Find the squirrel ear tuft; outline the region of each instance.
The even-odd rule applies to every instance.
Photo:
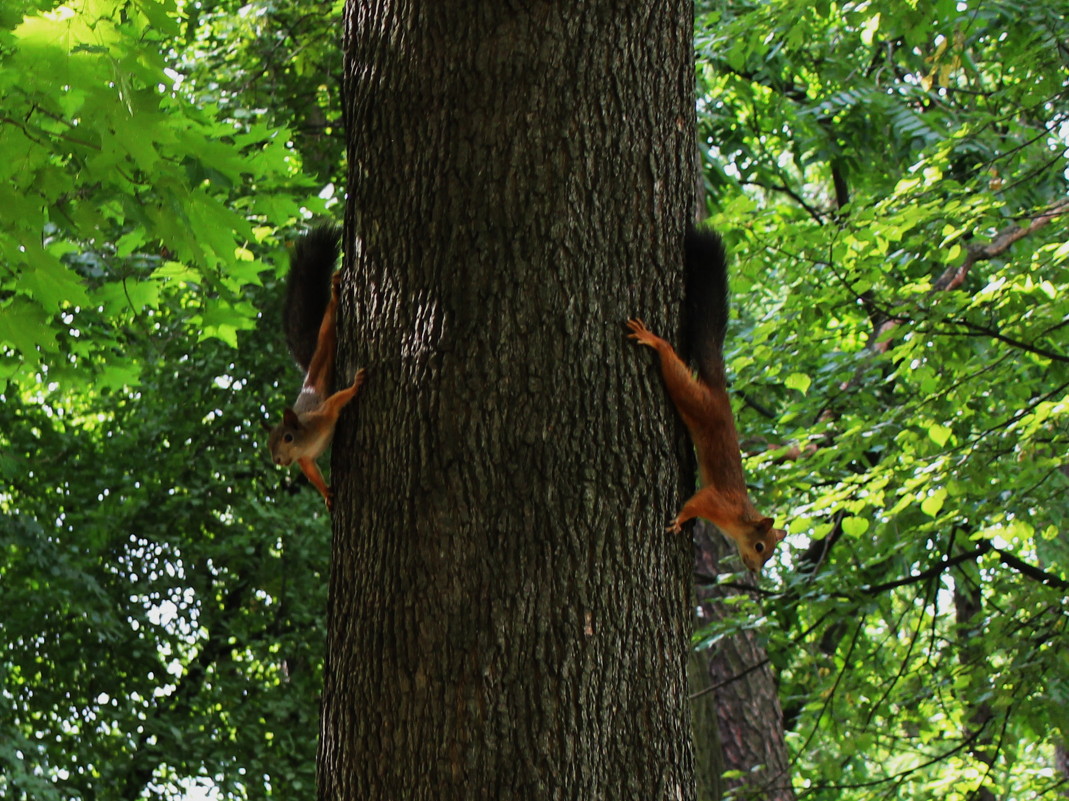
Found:
[[[266,422],[261,420],[260,423],[261,427],[266,431],[270,432],[273,430],[273,426],[272,426]]]
[[[296,413],[290,408],[286,408],[283,413],[283,423],[292,427],[300,427],[299,419]]]
[[[757,521],[755,525],[756,530],[762,534],[766,533],[771,529],[774,522],[772,518],[766,517]]]

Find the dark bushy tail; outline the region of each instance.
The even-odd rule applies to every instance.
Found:
[[[296,241],[291,257],[291,265],[287,283],[283,324],[287,344],[294,358],[303,370],[307,371],[316,347],[320,325],[331,295],[330,281],[340,252],[341,231],[336,225],[324,224],[313,229]]]
[[[701,380],[709,386],[726,386],[723,359],[723,348],[729,313],[727,267],[725,250],[720,236],[712,230],[689,229],[685,238],[685,302],[683,319],[684,351],[696,362]]]

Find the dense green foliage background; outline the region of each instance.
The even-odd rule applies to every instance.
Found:
[[[328,115],[337,105],[336,73],[340,72],[340,2],[285,9],[268,3],[73,2],[5,3],[0,15],[0,209],[0,584],[0,797],[18,799],[179,797],[193,783],[215,786],[224,797],[305,797],[313,792],[330,529],[320,501],[264,458],[259,422],[291,400],[300,379],[277,335],[279,280],[286,261],[283,243],[301,218],[331,214],[333,183],[343,173],[341,129]]]
[[[770,657],[778,669],[797,794],[802,798],[1050,798],[1066,780],[1054,757],[1069,730],[1069,674],[1066,597],[1069,556],[1063,536],[1069,516],[1069,255],[1066,146],[1069,135],[1069,4],[951,3],[720,2],[703,4],[698,19],[699,111],[711,212],[733,241],[736,260],[732,367],[751,474],[760,482],[766,504],[789,514],[791,551],[778,561],[763,609]],[[772,449],[793,444],[803,455]],[[748,606],[739,622],[758,615]]]
[[[750,476],[761,500],[792,532],[757,599],[742,603],[731,625],[760,628],[779,674],[797,795],[816,798],[1053,797],[1067,780],[1055,765],[1069,726],[1068,554],[1061,536],[1069,516],[1069,239],[1066,235],[1069,4],[864,2],[700,2],[696,30],[699,119],[710,215],[734,252],[731,370]],[[284,241],[301,219],[331,213],[344,171],[339,96],[341,3],[7,0],[0,11],[0,650],[0,797],[37,799],[179,797],[198,781],[225,798],[300,797],[312,794],[329,533],[316,493],[270,466],[261,449],[258,422],[287,402],[297,383],[274,326]],[[721,628],[701,632],[697,645],[714,647]]]

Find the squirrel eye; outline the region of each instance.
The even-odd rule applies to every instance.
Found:
[[[764,543],[760,542],[756,542],[754,548],[757,553],[762,553],[765,548]]]
[[[293,441],[293,435],[290,433],[286,433],[283,438],[283,442],[289,443]]]

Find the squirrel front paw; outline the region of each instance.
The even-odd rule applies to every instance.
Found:
[[[643,321],[637,318],[632,318],[627,321],[627,326],[632,332],[627,336],[640,344],[652,347],[656,347],[656,343],[659,338],[647,329]]]

